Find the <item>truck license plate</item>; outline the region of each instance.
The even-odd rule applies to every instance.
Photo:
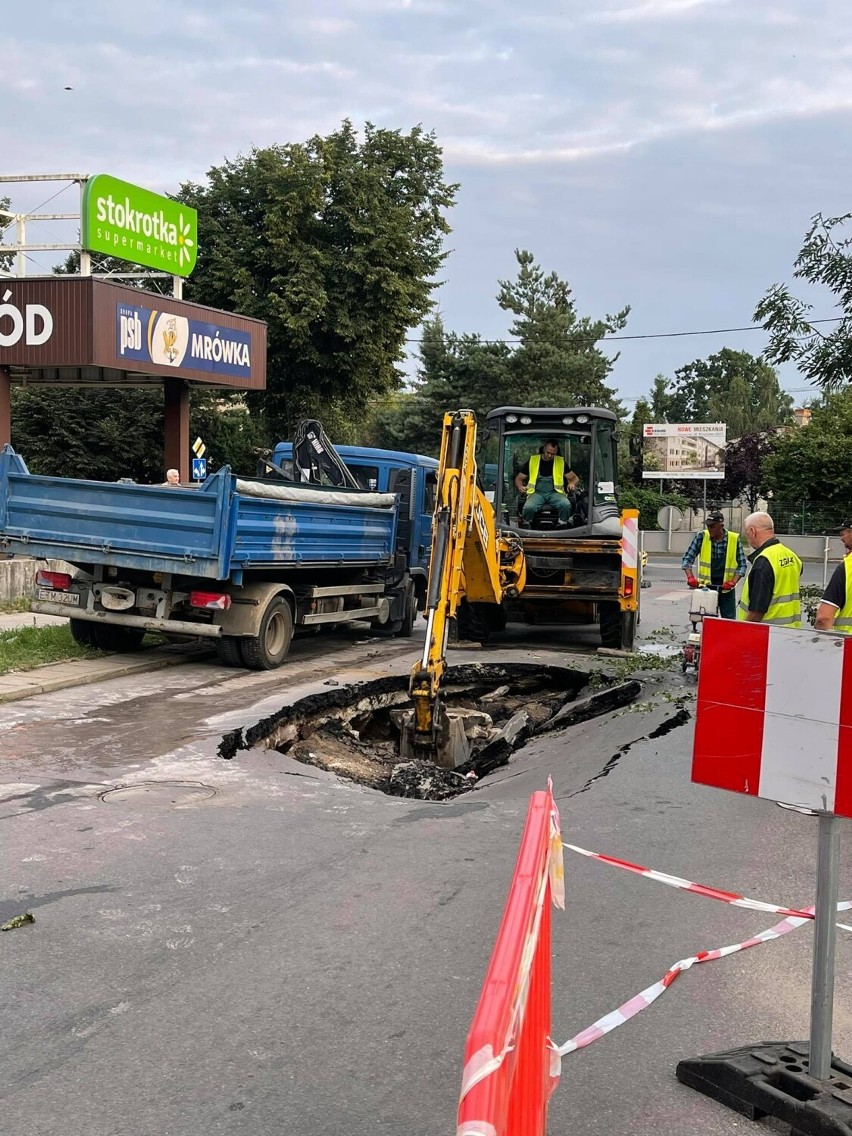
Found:
[[[70,606],[79,606],[80,602],[80,597],[79,593],[59,591],[43,588],[38,588],[36,598]]]

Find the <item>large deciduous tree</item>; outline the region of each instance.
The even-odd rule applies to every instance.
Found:
[[[737,438],[745,434],[773,428],[790,421],[793,401],[781,389],[775,369],[758,356],[726,347],[704,359],[698,359],[677,369],[666,393],[659,385],[659,375],[655,381],[655,395],[669,422],[726,422],[728,438]]]
[[[453,205],[457,187],[444,181],[441,153],[433,135],[417,127],[406,133],[366,124],[361,140],[349,120],[327,137],[315,136],[306,142],[261,148],[210,170],[205,185],[185,183],[179,197],[199,211],[199,255],[196,269],[185,290],[188,298],[262,319],[268,322],[268,390],[248,396],[251,408],[262,413],[269,434],[288,437],[296,420],[307,413],[321,418],[342,441],[364,417],[367,404],[398,388],[406,333],[428,315],[444,257],[443,238],[450,230],[444,213]]]
[[[826,394],[812,406],[810,425],[790,430],[778,439],[774,453],[766,459],[766,480],[775,497],[787,502],[808,501],[832,512],[837,523],[852,513],[852,481],[849,476],[852,465],[852,389]]]
[[[830,309],[821,302],[819,320],[812,320],[813,303],[795,296],[786,284],[775,284],[766,293],[757,306],[753,317],[771,334],[765,357],[777,365],[793,361],[804,376],[827,391],[836,390],[852,380],[852,237],[842,235],[844,226],[852,220],[852,214],[826,218],[818,214],[813,217],[794,265],[793,277],[828,291],[831,305],[837,313],[836,324],[829,329],[832,318],[825,315]]]

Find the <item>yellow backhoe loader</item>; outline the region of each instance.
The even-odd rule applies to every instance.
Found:
[[[475,414],[467,409],[444,415],[425,613],[427,624],[423,655],[412,669],[409,689],[415,707],[403,722],[401,756],[429,760],[449,769],[461,764],[470,755],[463,719],[446,710],[441,697],[441,685],[446,669],[446,647],[451,619],[465,619],[503,626],[503,600],[518,598],[526,582],[526,566],[520,537],[496,528],[494,509],[477,482]]]

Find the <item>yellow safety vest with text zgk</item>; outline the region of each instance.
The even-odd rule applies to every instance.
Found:
[[[553,460],[553,483],[555,492],[564,494],[564,483],[565,471],[564,458],[557,454]],[[531,456],[529,464],[530,471],[529,480],[526,488],[528,493],[534,493],[541,462],[541,455],[536,454]]]
[[[711,547],[712,543],[709,533],[705,530],[699,555],[698,568],[698,579],[701,584],[711,584]],[[727,532],[726,559],[724,573],[725,581],[731,580],[738,571],[737,555],[738,535],[732,532]]]
[[[769,608],[763,617],[762,622],[796,628],[801,627],[801,606],[799,585],[802,563],[798,556],[785,546],[779,544],[771,546],[757,555],[767,557],[773,567],[775,582]],[[749,579],[747,576],[743,589],[738,612],[738,619],[744,620],[749,610]]]
[[[852,635],[852,552],[845,559],[845,603],[838,611],[833,625],[833,629]]]

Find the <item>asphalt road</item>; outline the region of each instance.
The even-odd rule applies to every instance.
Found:
[[[816,839],[814,819],[689,783],[691,722],[650,739],[693,688],[677,672],[652,672],[638,706],[535,742],[469,795],[441,804],[392,799],[340,781],[271,751],[251,751],[226,764],[214,753],[221,734],[325,685],[407,670],[415,655],[408,644],[335,638],[300,641],[286,670],[254,676],[201,663],[35,698],[0,709],[3,848],[0,916],[32,910],[36,924],[0,936],[4,978],[0,1056],[3,1130],[40,1136],[213,1135],[453,1133],[465,1037],[501,914],[530,794],[553,776],[566,841],[777,903],[800,905],[812,901]],[[562,1080],[551,1103],[550,1133],[714,1136],[762,1129],[675,1082],[679,1058],[768,1038],[806,1037],[812,932],[808,926],[778,941],[692,970],[636,1019],[564,1061]],[[698,950],[741,941],[777,919],[703,900],[566,852],[567,911],[554,914],[553,1035],[561,1043],[660,977],[671,963]],[[686,628],[687,593],[676,565],[651,564],[641,627],[652,649],[675,649]],[[468,657],[568,661],[562,628],[521,628],[498,646]],[[840,932],[834,1048],[852,1058],[852,935]],[[587,632],[572,665],[601,666]],[[848,837],[840,891],[852,896]]]

